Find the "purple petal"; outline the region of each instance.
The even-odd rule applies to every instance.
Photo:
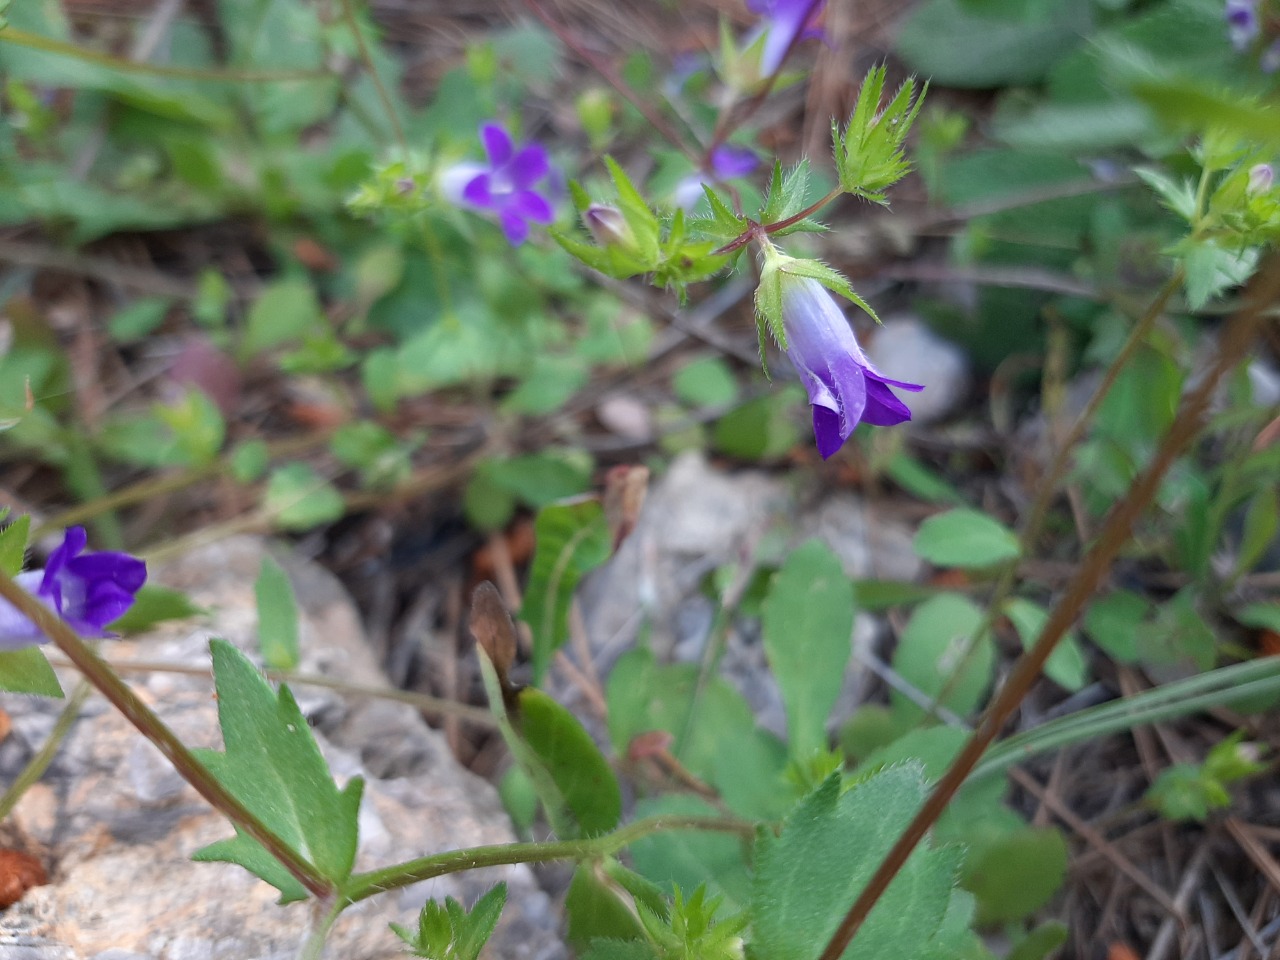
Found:
[[[480,129],[480,136],[491,166],[496,168],[504,165],[510,160],[513,150],[513,146],[511,138],[503,128],[495,123],[486,123]]]
[[[491,173],[481,173],[476,176],[465,185],[461,195],[464,202],[473,206],[486,209],[492,209],[495,205],[491,182]]]
[[[554,212],[547,200],[534,191],[522,190],[513,195],[507,204],[506,209],[515,213],[525,219],[544,224],[548,224],[554,221]]]
[[[903,401],[895,395],[885,383],[869,374],[867,378],[866,391],[866,404],[861,421],[874,426],[890,426],[911,420],[911,411]]]
[[[759,159],[753,151],[747,148],[728,144],[722,144],[713,150],[711,156],[711,168],[720,179],[728,179],[747,175],[754,171],[759,164]]]
[[[517,212],[505,208],[499,215],[500,224],[508,240],[512,246],[519,246],[527,239],[529,232],[528,224]]]
[[[825,407],[816,406],[812,408],[813,418],[813,424],[817,449],[824,460],[828,459],[841,448],[847,437],[841,434],[841,421],[839,415]]]
[[[549,172],[550,166],[546,151],[539,144],[530,144],[516,153],[507,166],[506,171],[517,189],[526,189]]]

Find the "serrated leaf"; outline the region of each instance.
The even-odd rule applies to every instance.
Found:
[[[914,551],[922,558],[936,566],[976,569],[989,567],[1015,559],[1021,553],[1017,536],[997,520],[982,512],[965,508],[960,508],[931,516],[922,523],[913,540]]]
[[[766,225],[784,220],[804,209],[808,193],[809,177],[809,165],[806,158],[784,174],[780,163],[775,161],[772,177],[763,206],[759,214],[760,222]]]
[[[550,505],[540,510],[535,523],[535,552],[521,616],[533,632],[533,663],[535,683],[541,680],[554,652],[567,641],[569,609],[576,586],[583,575],[604,563],[610,555],[612,542],[603,509],[598,501],[588,500],[583,502]]]
[[[342,790],[338,790],[307,723],[287,686],[281,685],[278,694],[241,652],[222,639],[210,641],[221,730],[226,751],[201,750],[196,753],[217,779],[273,832],[328,879],[340,886],[350,875],[356,851],[358,813],[364,781],[353,776]],[[235,838],[211,844],[194,854],[193,860],[237,863],[280,890],[282,904],[307,898],[307,891],[256,841],[238,829]]]
[[[35,647],[29,647],[17,650],[0,652],[0,691],[29,694],[62,699],[64,693],[53,669],[41,650]]]
[[[413,955],[431,960],[476,960],[495,929],[506,901],[507,891],[505,882],[500,882],[478,899],[469,912],[453,897],[446,897],[443,904],[432,898],[421,907],[417,932],[412,932],[395,923],[390,924],[391,928],[410,948]]]
[[[1178,183],[1162,172],[1151,168],[1138,167],[1133,171],[1161,197],[1167,207],[1188,223],[1194,223],[1197,217],[1197,209],[1194,185],[1188,179]]]
[[[763,829],[758,836],[752,915],[751,954],[777,960],[812,960],[819,956],[838,924],[924,800],[926,789],[919,767],[908,764],[882,771],[841,794],[840,775],[833,775],[788,816],[778,837]],[[959,848],[931,849],[926,841],[917,848],[872,910],[842,960],[879,960],[886,957],[917,957],[926,954],[942,926],[950,904],[960,861]]]
[[[533,688],[525,688],[519,692],[510,715],[514,729],[534,753],[549,775],[577,828],[576,835],[591,836],[609,831],[617,825],[621,810],[621,794],[613,771],[581,723],[566,709],[546,694]]]
[[[294,670],[299,662],[299,635],[298,612],[291,582],[282,567],[271,556],[263,555],[260,571],[254,586],[258,619],[258,641],[264,659],[269,666],[278,670]]]
[[[18,517],[11,523],[0,531],[0,570],[12,578],[21,572],[25,559],[30,527],[30,516],[25,514]]]
[[[970,648],[970,641],[983,621],[982,612],[966,597],[953,593],[942,593],[926,601],[914,610],[894,653],[893,666],[900,676],[919,691],[932,698],[941,697],[941,705],[961,716],[969,715],[981,704],[994,678],[996,655],[995,647],[989,632],[983,631]],[[891,696],[894,712],[916,720],[924,715],[924,709],[896,690]]]
[[[824,545],[815,539],[793,552],[773,579],[762,615],[763,642],[770,668],[776,678],[786,710],[790,753],[794,759],[805,760],[826,745],[826,720],[839,695],[850,654],[854,612],[852,588],[837,557]]]

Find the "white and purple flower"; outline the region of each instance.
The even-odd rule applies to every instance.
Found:
[[[480,136],[488,158],[488,165],[469,162],[456,164],[442,172],[439,186],[443,195],[456,205],[495,216],[511,245],[517,246],[524,242],[530,231],[529,223],[550,224],[555,218],[548,195],[550,189],[544,185],[540,193],[536,186],[552,172],[547,153],[541,145],[533,142],[517,148],[504,128],[495,123],[485,123],[480,129]]]
[[[690,213],[704,197],[703,186],[715,182],[722,182],[750,175],[760,166],[760,157],[750,148],[733,144],[720,144],[711,151],[707,169],[694,172],[679,181],[673,191],[675,205]]]
[[[14,580],[51,609],[80,635],[87,638],[100,638],[107,635],[104,628],[124,614],[132,605],[147,576],[144,562],[128,554],[108,551],[83,553],[87,540],[84,527],[71,527],[66,530],[63,542],[49,557],[44,568],[19,573]],[[49,642],[35,625],[7,602],[0,600],[0,652]]]
[[[781,67],[789,51],[799,42],[806,39],[821,39],[824,35],[816,24],[825,6],[826,0],[747,0],[748,9],[762,17],[762,22],[745,38],[748,49],[764,36],[759,72],[762,78],[773,76]]]
[[[1227,24],[1230,41],[1237,51],[1247,50],[1259,34],[1261,29],[1258,12],[1258,0],[1226,0],[1224,14]]]
[[[887,426],[909,421],[912,415],[908,406],[891,391],[890,386],[918,393],[924,386],[886,378],[868,361],[845,317],[828,290],[816,279],[784,273],[781,279],[781,304],[787,354],[807,391],[812,410],[815,438],[819,453],[825,460],[837,452],[861,421],[876,426]]]

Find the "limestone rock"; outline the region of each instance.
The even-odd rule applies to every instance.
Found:
[[[309,922],[309,905],[275,906],[275,890],[235,865],[193,863],[190,854],[233,831],[108,704],[94,696],[88,703],[42,782],[25,795],[12,816],[16,833],[45,856],[51,880],[0,915],[0,960],[284,960],[295,957]],[[352,701],[329,689],[299,687],[295,692],[338,779],[361,774],[368,780],[360,816],[358,871],[450,849],[515,840],[494,788],[457,765],[443,741],[410,706],[379,700]],[[556,960],[564,956],[555,911],[527,868],[518,866],[455,875],[375,897],[346,911],[330,935],[328,956],[359,960],[405,956],[387,922],[412,925],[425,898],[452,895],[468,903],[499,879],[509,884],[508,906],[488,950],[491,957]],[[111,659],[143,659],[207,669],[209,636],[222,636],[255,657],[256,613],[252,588],[266,545],[246,536],[208,546],[176,562],[155,565],[155,580],[183,589],[210,614],[199,630],[187,624],[159,630],[142,641],[111,643],[104,650]],[[303,669],[366,684],[386,683],[365,645],[356,611],[336,580],[316,566],[282,557],[297,590],[302,616]],[[140,694],[190,746],[221,747],[209,676],[151,672],[128,677]],[[0,702],[14,718],[14,730],[0,746],[0,782],[10,781],[42,743],[63,704],[7,695]],[[68,672],[65,687],[78,681]]]

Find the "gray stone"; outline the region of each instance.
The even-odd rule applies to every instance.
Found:
[[[157,752],[116,713],[95,699],[75,726],[46,777],[23,797],[12,818],[19,837],[49,853],[51,881],[0,915],[0,960],[71,960],[137,957],[152,960],[292,960],[308,925],[308,905],[275,906],[276,891],[236,865],[192,863],[193,852],[233,832],[185,782],[175,782]],[[331,689],[298,688],[306,714],[316,722],[316,737],[340,782],[357,773],[366,778],[357,871],[462,847],[515,841],[494,788],[461,768],[438,735],[408,705],[373,699],[349,700]],[[375,897],[347,910],[332,930],[327,956],[366,960],[405,956],[387,922],[415,925],[417,910],[428,897],[449,894],[470,902],[499,879],[509,884],[508,903],[489,955],[530,960],[563,958],[556,912],[527,867],[513,866],[458,875]],[[208,667],[207,638],[221,635],[256,658],[253,584],[265,549],[262,541],[247,536],[208,546],[176,562],[156,565],[155,579],[184,590],[211,615],[199,630],[188,624],[159,629],[142,641],[107,645],[107,656]],[[386,684],[367,648],[353,604],[330,575],[313,565],[282,557],[299,594],[304,670],[363,684]],[[209,677],[154,672],[129,675],[134,688],[189,746],[220,748]],[[0,754],[0,782],[13,778],[62,704],[4,695],[0,703],[16,719],[10,739],[24,746]]]
[[[865,349],[867,356],[884,375],[892,379],[923,384],[925,389],[908,397],[915,424],[925,424],[941,420],[953,412],[966,397],[969,387],[969,363],[966,353],[955,344],[940,337],[920,319],[909,315],[886,318],[883,326],[877,328]]]

